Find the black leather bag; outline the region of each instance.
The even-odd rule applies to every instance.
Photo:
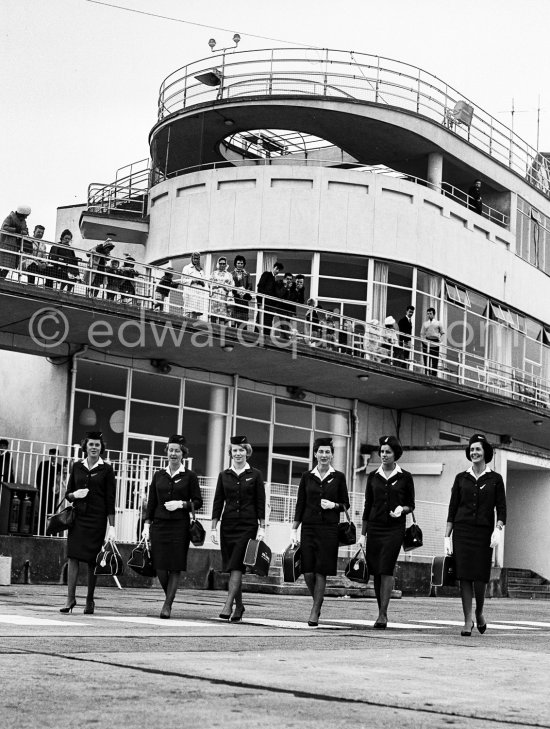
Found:
[[[243,562],[251,573],[264,577],[268,575],[272,554],[271,550],[266,543],[261,540],[251,539],[248,542]]]
[[[299,545],[292,545],[292,544],[287,547],[282,556],[283,576],[284,582],[294,582],[299,578],[302,573],[301,566],[301,549]]]
[[[206,531],[200,522],[196,519],[195,514],[195,510],[193,502],[191,500],[192,517],[189,530],[190,534],[190,539],[191,543],[195,546],[202,546],[204,543],[206,535]]]
[[[73,504],[58,512],[58,510],[65,497],[62,497],[55,508],[55,513],[50,516],[47,521],[46,535],[50,536],[55,534],[59,534],[68,529],[75,522],[76,514]]]
[[[116,576],[124,574],[124,563],[115,543],[107,540],[96,557],[96,565],[94,571],[95,575],[101,575]]]
[[[129,559],[126,565],[138,574],[144,577],[152,577],[156,576],[156,570],[153,564],[150,548],[146,540],[142,539],[132,551]]]
[[[347,546],[355,544],[357,541],[355,524],[351,520],[347,509],[345,509],[346,521],[340,522],[338,525],[338,541],[340,546]]]
[[[363,547],[360,547],[357,553],[350,560],[345,570],[345,576],[351,581],[363,584],[367,584],[370,577],[366,560],[366,556]]]
[[[437,556],[433,558],[431,572],[431,584],[435,587],[439,587],[456,586],[456,566],[455,557],[452,555],[447,555],[443,557]]]
[[[406,529],[403,544],[403,550],[407,552],[423,546],[423,536],[422,531],[416,522],[414,513],[412,513],[413,524]]]

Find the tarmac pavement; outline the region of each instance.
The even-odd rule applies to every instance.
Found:
[[[67,595],[62,585],[16,585],[0,588],[0,657],[2,710],[0,725],[4,729],[98,727],[121,729],[152,725],[157,729],[180,726],[209,729],[216,727],[306,728],[465,727],[473,729],[509,727],[550,727],[550,602],[506,599],[487,600],[485,612],[489,627],[483,637],[474,629],[471,637],[461,637],[461,602],[454,598],[405,598],[391,602],[387,631],[372,630],[377,611],[374,599],[325,598],[319,629],[307,627],[310,599],[246,593],[244,622],[232,625],[218,619],[225,593],[210,591],[179,591],[170,620],[160,620],[161,590],[98,588],[94,616],[83,615],[85,588],[79,588],[78,604],[71,616],[58,613]]]

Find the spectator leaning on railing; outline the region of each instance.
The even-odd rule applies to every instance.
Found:
[[[20,238],[8,235],[2,234],[0,238],[0,278],[6,278],[10,269],[17,269],[19,258],[18,252],[21,248]],[[26,220],[31,212],[31,208],[26,205],[19,205],[15,211],[10,212],[3,222],[0,230],[21,235],[28,235],[28,230]]]
[[[48,267],[47,257],[48,257],[46,245],[42,240],[46,228],[42,225],[36,225],[33,234],[33,240],[27,241],[28,251],[32,256],[31,258],[25,258],[22,263],[22,267],[27,273],[27,281],[30,285],[35,283],[35,274],[46,274]]]

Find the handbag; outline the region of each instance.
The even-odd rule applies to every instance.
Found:
[[[363,547],[360,547],[355,556],[350,559],[345,569],[345,576],[351,581],[366,584],[368,583],[370,577],[366,560],[366,556]]]
[[[195,546],[202,546],[204,543],[206,535],[206,531],[201,523],[196,519],[195,514],[195,510],[193,502],[191,500],[192,519],[191,519],[189,531],[191,543]]]
[[[59,501],[55,508],[55,513],[49,516],[47,522],[46,535],[50,536],[55,534],[59,534],[70,528],[74,522],[76,517],[76,513],[73,505],[71,504],[59,512],[57,511],[66,497],[62,497]]]
[[[132,551],[127,563],[128,566],[138,574],[144,577],[152,577],[156,576],[156,570],[153,564],[151,553],[148,542],[143,538]]]
[[[249,572],[264,577],[268,575],[272,554],[271,550],[266,543],[261,540],[254,539],[250,539],[247,545],[245,555],[243,560],[243,564],[248,567]]]
[[[421,528],[418,526],[413,512],[411,512],[413,523],[406,529],[403,544],[403,550],[407,552],[423,546],[423,536]]]
[[[102,547],[96,558],[96,565],[94,571],[94,575],[103,575],[116,576],[124,574],[124,566],[122,558],[115,543],[107,540]]]
[[[351,520],[347,508],[345,508],[346,521],[340,522],[338,525],[338,543],[342,546],[346,545],[347,546],[355,544],[357,541],[355,524]]]
[[[456,586],[456,566],[455,557],[452,555],[447,555],[443,557],[437,556],[433,558],[431,570],[431,584],[435,587],[439,587]]]
[[[283,582],[295,582],[302,573],[301,566],[301,549],[299,545],[292,545],[292,544],[287,547],[282,556],[283,576]]]

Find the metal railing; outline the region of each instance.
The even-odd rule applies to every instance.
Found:
[[[160,86],[157,118],[161,120],[170,115],[198,104],[251,96],[312,96],[387,105],[430,118],[517,173],[546,195],[550,194],[550,169],[547,160],[535,149],[505,125],[436,76],[412,65],[384,57],[339,50],[303,48],[276,48],[215,54],[186,65],[169,75]],[[463,122],[455,111],[460,101],[472,108],[472,118]],[[214,87],[205,85],[196,78],[202,74],[214,72],[220,83]]]
[[[174,274],[174,287],[159,292],[159,285],[166,269],[104,255],[109,264],[105,270],[90,269],[81,257],[68,265],[22,252],[33,239],[9,233],[9,241],[0,243],[0,285],[3,276],[26,286],[41,287],[64,291],[66,295],[94,300],[103,298],[115,305],[122,304],[165,313],[219,327],[213,331],[227,344],[237,345],[240,336],[262,338],[275,346],[292,350],[297,348],[355,358],[393,369],[397,368],[428,377],[435,377],[541,407],[550,408],[550,379],[524,368],[508,366],[489,357],[476,355],[449,343],[434,343],[412,335],[405,344],[399,341],[399,332],[392,327],[383,327],[373,320],[365,322],[316,307],[249,291],[247,302],[239,296],[239,289],[209,279],[181,273]],[[542,362],[550,362],[550,347],[543,345]],[[115,273],[111,267],[114,260],[122,266],[126,273]],[[90,256],[90,251],[70,248],[78,256]],[[177,336],[171,322],[166,322],[175,344]],[[437,354],[427,350],[435,345],[438,349]],[[39,269],[32,268],[33,263],[40,265]]]
[[[109,184],[91,183],[88,188],[88,208],[89,212],[116,214],[126,214],[130,216],[144,217],[147,213],[147,208],[149,188],[150,168],[149,159],[142,159],[118,170],[115,181]]]

